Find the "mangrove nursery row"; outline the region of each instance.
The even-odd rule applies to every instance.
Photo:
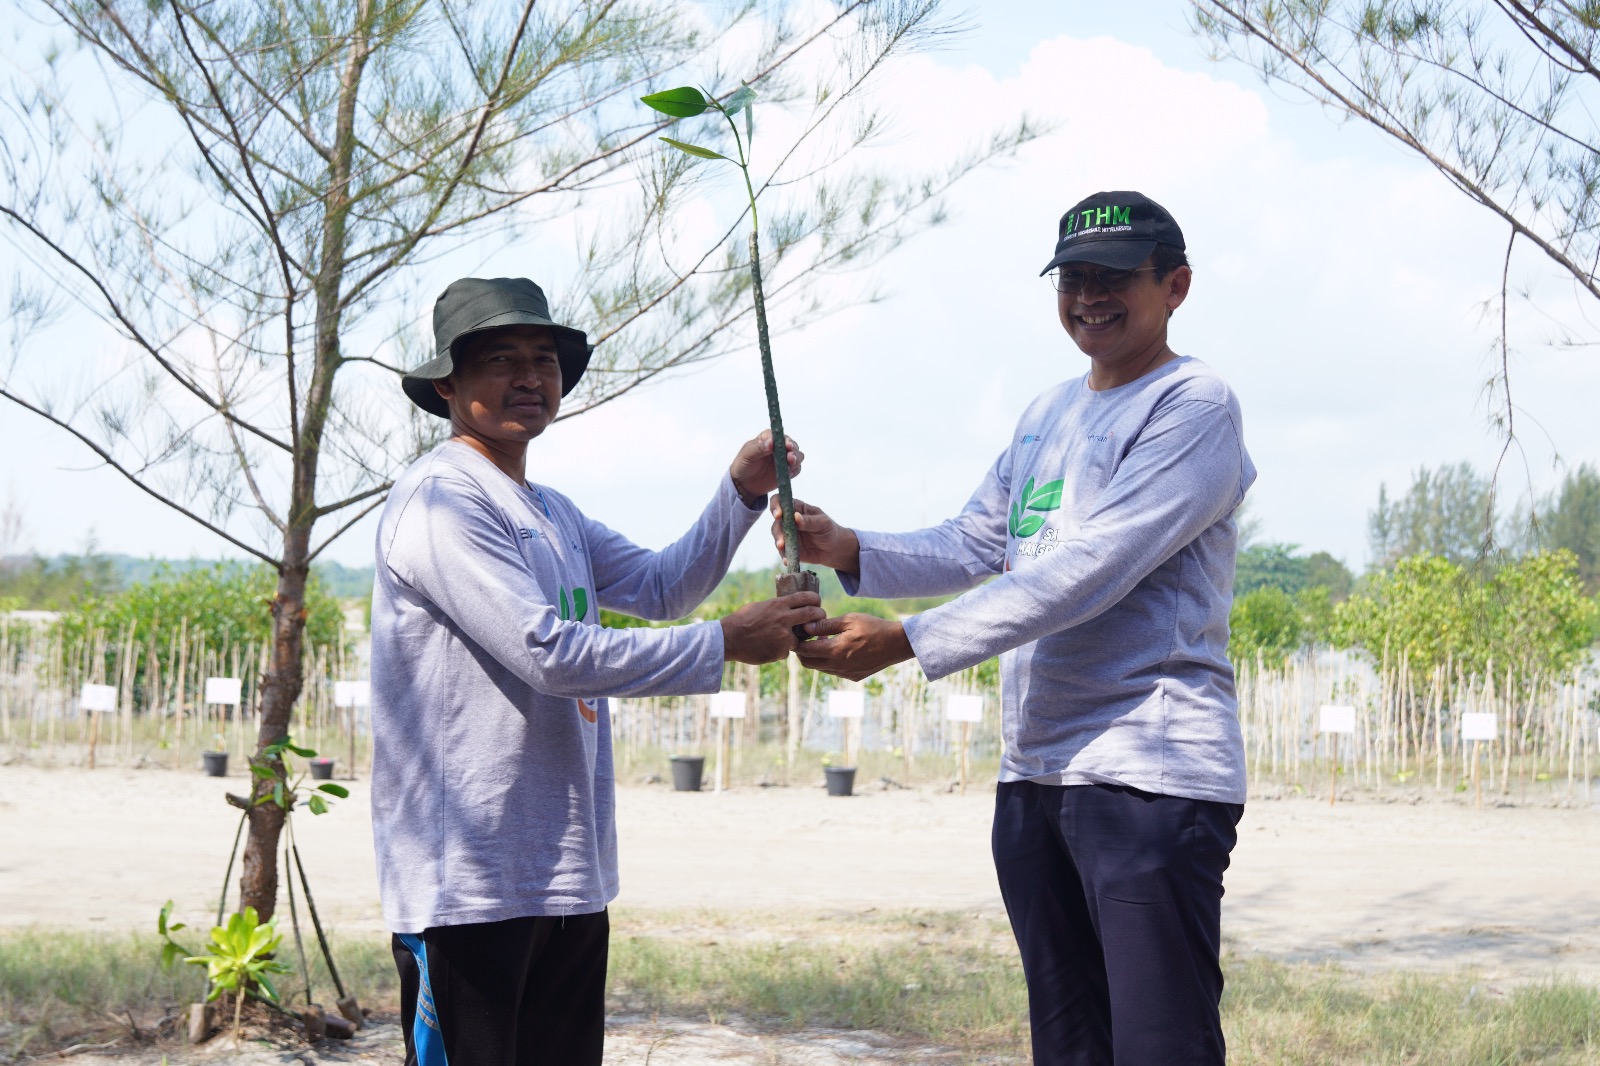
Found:
[[[1253,780],[1312,790],[1351,786],[1487,790],[1490,796],[1529,789],[1557,800],[1586,800],[1597,768],[1600,673],[1593,655],[1594,601],[1585,595],[1571,554],[1535,553],[1489,571],[1430,555],[1401,559],[1334,603],[1317,589],[1254,588],[1235,599],[1232,654],[1238,667],[1239,717]],[[272,585],[263,572],[222,567],[168,574],[113,595],[85,599],[59,616],[0,616],[0,757],[61,764],[199,766],[202,751],[230,752],[238,773],[253,746]],[[965,754],[975,781],[991,776],[1002,753],[999,672],[994,661],[931,684],[909,663],[854,686],[783,663],[758,669],[730,664],[721,701],[702,697],[612,700],[611,725],[621,781],[662,779],[673,754],[705,755],[707,773],[731,783],[815,783],[824,764],[861,766],[866,781],[884,777],[903,783],[955,779]],[[368,756],[364,652],[333,597],[316,591],[310,606],[304,688],[291,731],[303,743],[339,758],[345,772],[363,772]],[[752,598],[757,590],[729,587],[707,614]]]
[[[1564,674],[1523,676],[1512,663],[1475,672],[1452,657],[1421,672],[1405,653],[1374,664],[1360,652],[1320,649],[1274,664],[1261,655],[1239,671],[1239,717],[1252,783],[1321,793],[1336,789],[1427,789],[1559,802],[1588,803],[1600,764],[1600,671],[1589,658]],[[930,684],[913,664],[901,664],[860,685],[838,683],[791,665],[783,686],[770,686],[755,668],[730,666],[722,700],[705,697],[614,699],[610,719],[619,780],[632,785],[666,779],[671,755],[704,755],[707,783],[721,778],[729,785],[818,783],[825,765],[856,766],[863,784],[884,778],[903,784],[956,781],[964,752],[973,782],[992,779],[1003,749],[997,679],[990,665]],[[230,751],[238,774],[253,747],[257,718],[254,686],[242,685],[238,704],[205,703],[207,678],[260,676],[260,646],[210,645],[198,634],[178,654],[174,670],[146,663],[150,680],[139,688],[126,682],[149,649],[126,638],[107,662],[98,637],[74,646],[56,629],[0,623],[0,760],[83,766],[158,766],[192,771],[206,751]],[[366,774],[369,752],[366,700],[343,698],[362,668],[353,654],[321,647],[308,657],[304,693],[291,729],[298,740],[339,760],[341,776]],[[117,702],[102,711],[82,707],[83,684],[111,682]]]

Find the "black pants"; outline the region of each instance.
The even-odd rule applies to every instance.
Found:
[[[1226,1059],[1218,1009],[1223,983],[1219,960],[1222,883],[1243,806],[1161,796],[1115,786],[1053,786],[1013,781],[998,786],[992,845],[1002,895],[1021,954],[1028,989],[1034,1063],[1039,1066],[1221,1066]]]
[[[392,949],[401,982],[402,1026],[406,1041],[406,1066],[598,1066],[602,1061],[609,918],[605,912],[562,917],[524,917],[491,923],[436,927],[417,935],[394,935]]]

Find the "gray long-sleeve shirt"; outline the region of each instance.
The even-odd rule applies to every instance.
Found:
[[[648,551],[582,514],[565,496],[539,485],[518,485],[470,447],[449,441],[412,464],[392,488],[379,525],[372,618],[373,820],[381,898],[387,928],[398,933],[524,916],[590,913],[603,909],[618,891],[608,696],[705,694],[720,688],[724,651],[720,624],[703,622],[661,629],[606,629],[597,622],[600,607],[651,619],[682,618],[714,590],[751,525],[765,512],[742,505],[728,476],[690,532],[661,552]]]
[[[1233,515],[1256,474],[1242,441],[1240,407],[1226,384],[1200,361],[1182,357],[1127,385],[1095,393],[1083,378],[1061,384],[1039,396],[1021,418],[1013,441],[959,515],[938,526],[906,534],[860,532],[860,578],[841,575],[848,593],[901,598],[973,590],[904,623],[917,660],[931,680],[1001,655],[1004,750],[1000,778],[1062,784],[1116,783],[1162,794],[1233,803],[1245,802],[1246,779],[1231,665],[1226,656],[1236,544]]]

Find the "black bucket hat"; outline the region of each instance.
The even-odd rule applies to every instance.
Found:
[[[539,286],[527,278],[464,278],[451,283],[436,300],[433,312],[436,356],[402,377],[402,387],[408,397],[421,409],[440,417],[449,417],[448,405],[431,383],[447,378],[454,370],[453,345],[467,335],[506,326],[530,325],[550,328],[554,336],[563,381],[562,396],[571,392],[588,365],[592,350],[583,331],[551,321],[546,298]]]
[[[1083,200],[1061,217],[1055,255],[1041,272],[1041,276],[1066,263],[1086,263],[1118,269],[1134,269],[1152,254],[1157,244],[1167,244],[1182,250],[1186,247],[1181,230],[1169,212],[1141,193],[1130,191],[1099,192]]]

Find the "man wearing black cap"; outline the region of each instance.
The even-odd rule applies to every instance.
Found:
[[[857,679],[913,656],[930,680],[1001,656],[1004,743],[992,841],[999,882],[1027,975],[1035,1063],[1045,1066],[1220,1064],[1226,1058],[1218,1010],[1223,981],[1219,965],[1221,885],[1245,798],[1244,756],[1227,647],[1236,540],[1233,515],[1254,477],[1235,396],[1214,371],[1168,346],[1168,319],[1188,296],[1192,277],[1181,231],[1168,212],[1138,192],[1108,192],[1086,198],[1061,218],[1051,275],[1061,326],[1090,361],[1088,373],[1047,390],[1025,411],[1010,445],[959,515],[931,529],[893,535],[846,529],[816,508],[796,502],[803,560],[835,567],[847,592],[882,598],[970,592],[901,623],[852,614],[810,624],[799,658],[809,666]]]
[[[818,598],[809,592],[748,606],[721,620],[666,628],[607,629],[597,622],[601,607],[657,620],[683,617],[714,589],[776,482],[769,435],[745,443],[694,528],[663,552],[649,552],[582,514],[569,499],[526,478],[527,445],[547,429],[590,359],[584,333],[551,321],[542,290],[526,279],[464,279],[449,286],[435,304],[436,357],[402,379],[404,391],[420,408],[451,422],[451,438],[413,464],[392,487],[379,524],[372,617],[373,819],[381,897],[399,971],[408,1063],[424,1066],[598,1065],[601,1061],[609,904],[618,888],[608,697],[716,692],[726,661],[765,663],[784,658],[797,643],[790,627],[823,617]],[[802,457],[789,441],[789,466],[797,471]]]

